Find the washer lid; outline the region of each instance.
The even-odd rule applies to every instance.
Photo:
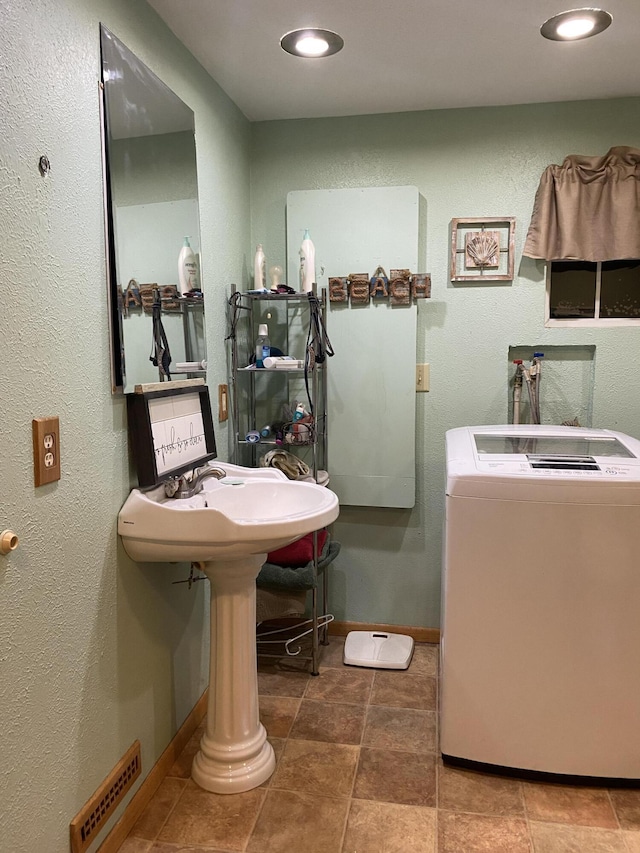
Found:
[[[489,433],[474,430],[473,435],[477,456],[480,460],[490,456],[518,455],[539,460],[547,459],[551,463],[556,459],[575,459],[579,461],[596,457],[636,458],[632,452],[620,442],[616,436],[611,434],[568,434],[555,435],[530,433],[522,434]]]
[[[606,430],[596,430],[557,426],[523,425],[507,425],[460,428],[447,432],[447,494],[471,497],[487,497],[518,500],[573,501],[596,503],[629,503],[635,505],[640,502],[640,442],[628,436]]]

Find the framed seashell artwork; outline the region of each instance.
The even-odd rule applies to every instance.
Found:
[[[450,281],[455,282],[473,282],[477,283],[513,280],[514,273],[515,217],[481,218],[453,219],[451,223],[451,258]]]
[[[471,231],[466,233],[465,238],[465,268],[499,268],[500,235],[499,231]]]

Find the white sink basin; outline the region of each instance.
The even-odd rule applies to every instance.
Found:
[[[189,498],[167,499],[162,486],[146,492],[134,488],[119,514],[118,530],[128,555],[136,561],[197,562],[210,581],[210,673],[206,730],[191,769],[194,781],[206,790],[223,794],[239,793],[260,786],[275,770],[275,756],[259,717],[255,642],[256,578],[267,553],[334,521],[340,512],[337,496],[324,486],[289,480],[276,469],[250,469],[215,463],[228,474],[224,479],[206,478],[202,491]]]
[[[209,561],[268,552],[279,548],[312,531],[326,526],[337,518],[339,511],[338,497],[327,488],[305,482],[290,481],[278,471],[257,471],[229,466],[229,472],[248,471],[248,476],[231,475],[219,481],[213,477],[204,480],[202,491],[192,497],[182,499],[166,498],[163,487],[144,492],[134,489],[119,513],[118,530],[128,555],[136,561],[176,562],[181,561]],[[226,470],[226,465],[215,465]]]

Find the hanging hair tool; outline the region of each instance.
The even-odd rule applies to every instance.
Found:
[[[331,343],[326,332],[320,309],[320,302],[317,297],[313,293],[309,293],[308,296],[310,312],[310,317],[309,330],[307,342],[307,351],[311,348],[313,351],[313,363],[323,364],[327,357],[332,357],[334,353]]]
[[[161,300],[159,288],[154,288],[154,299],[152,307],[152,318],[153,322],[152,339],[152,347],[150,357],[150,361],[159,369],[160,377],[166,377],[167,381],[171,381],[170,367],[171,361],[171,355],[167,338],[162,322],[161,315]]]
[[[326,358],[334,356],[334,351],[325,328],[320,308],[320,302],[315,294],[309,291],[308,296],[310,317],[309,328],[305,353],[304,375],[305,379],[305,386],[309,403],[310,415],[314,414],[312,397],[309,387],[309,372],[316,364],[320,365],[325,362]]]
[[[240,302],[242,295],[239,291],[235,291],[228,300],[228,323],[230,331],[224,340],[236,340],[237,326],[240,314]]]

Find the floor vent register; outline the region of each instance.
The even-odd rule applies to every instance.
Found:
[[[105,823],[123,799],[135,780],[141,774],[141,765],[140,742],[136,740],[95,792],[70,823],[70,845],[71,853],[83,853],[93,842]]]

